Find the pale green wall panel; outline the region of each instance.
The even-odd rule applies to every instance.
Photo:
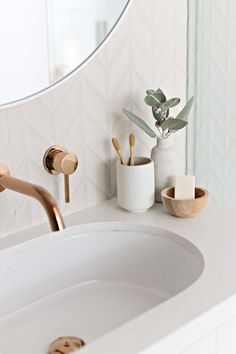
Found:
[[[201,0],[195,1],[189,0],[189,42],[188,65],[189,70],[188,95],[195,95],[195,110],[191,117],[192,121],[188,134],[188,169],[197,175],[197,183],[208,188],[211,194],[212,199],[218,203],[234,207],[236,202],[236,67],[236,2],[232,0]]]

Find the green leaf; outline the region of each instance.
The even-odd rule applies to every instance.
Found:
[[[165,95],[163,91],[162,91],[159,87],[156,91],[157,94],[161,94],[163,98],[161,102],[162,103],[163,103],[167,100]]]
[[[175,130],[175,131],[183,128],[189,123],[185,121],[184,120],[172,118],[168,118],[166,121],[161,124],[161,128],[164,130],[168,129]]]
[[[152,107],[156,107],[160,108],[158,107],[162,104],[161,103],[158,99],[158,98],[153,95],[155,94],[150,94],[152,95],[147,95],[144,100],[147,105]]]
[[[191,97],[184,107],[179,113],[176,118],[178,119],[187,120],[189,114],[191,110],[193,105],[194,97]]]
[[[146,89],[146,94],[149,95],[156,93],[154,92],[156,91],[152,89],[148,89],[147,91]]]
[[[134,123],[149,135],[150,137],[155,138],[156,138],[156,134],[144,121],[144,120],[125,109],[123,109],[124,114]]]
[[[154,107],[152,107],[152,112],[155,119],[159,124],[161,122],[162,112],[162,111],[158,109],[157,112],[155,107]]]
[[[172,98],[168,100],[161,104],[160,108],[163,110],[167,110],[165,109],[171,108],[179,104],[180,103],[180,99],[177,97],[173,97],[175,98]]]
[[[164,103],[166,100],[166,98],[164,94],[160,92],[156,92],[152,95],[156,98],[157,98],[160,103]]]

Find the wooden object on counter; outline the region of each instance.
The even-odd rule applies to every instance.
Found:
[[[189,218],[193,217],[199,213],[205,206],[207,204],[208,198],[208,191],[205,189],[200,187],[196,187],[195,190],[195,199],[191,200],[183,200],[175,199],[174,196],[174,187],[170,187],[163,189],[161,193],[163,203],[165,207],[169,213],[170,214],[177,217],[184,218]]]

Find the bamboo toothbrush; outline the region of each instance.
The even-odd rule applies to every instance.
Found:
[[[130,153],[129,165],[132,166],[134,165],[134,152],[135,140],[135,136],[132,132],[129,137]]]
[[[114,147],[117,152],[120,159],[120,161],[122,165],[126,165],[126,164],[125,160],[121,151],[120,143],[119,143],[118,139],[114,138],[112,138],[112,143]]]

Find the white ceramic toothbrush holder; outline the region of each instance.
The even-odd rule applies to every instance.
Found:
[[[117,185],[118,203],[120,207],[130,212],[142,212],[148,209],[153,206],[155,199],[155,184],[154,169],[154,165],[153,161],[149,158],[143,157],[135,157],[134,162],[134,166],[122,165],[118,159],[117,164]]]

